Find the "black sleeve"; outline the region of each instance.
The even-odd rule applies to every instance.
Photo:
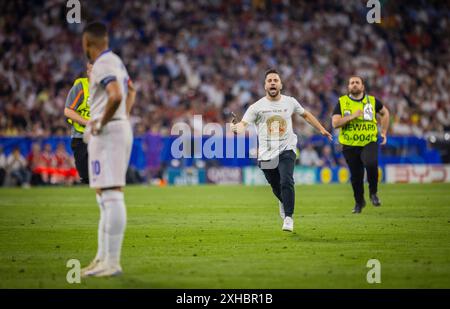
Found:
[[[383,107],[383,103],[377,99],[375,99],[375,109],[376,113],[379,113]]]
[[[333,115],[341,115],[341,111],[340,102],[338,102],[333,111]]]

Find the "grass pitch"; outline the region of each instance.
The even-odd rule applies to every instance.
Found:
[[[95,256],[98,213],[94,192],[86,187],[66,188],[0,189],[0,288],[298,288],[450,288],[450,184],[432,184],[428,185],[381,185],[380,194],[383,204],[379,209],[368,204],[361,215],[350,214],[353,204],[350,185],[296,186],[295,233],[281,232],[282,222],[278,215],[278,204],[268,187],[221,186],[171,187],[162,188],[137,186],[126,188],[128,222],[122,256],[123,276],[116,278],[91,278],[82,280],[81,284],[69,284],[66,280],[68,259],[79,259],[83,267]],[[381,284],[367,284],[367,260],[377,258],[381,264]]]

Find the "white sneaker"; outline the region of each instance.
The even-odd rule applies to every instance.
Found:
[[[284,221],[285,217],[285,212],[283,203],[280,200],[279,203],[279,212],[281,219],[283,219]]]
[[[292,232],[294,227],[294,223],[292,218],[287,216],[288,217],[285,217],[282,229],[283,231],[287,231]]]
[[[96,265],[96,267],[92,268],[93,269],[87,271],[82,274],[82,277],[102,277],[117,276],[122,274],[122,269],[120,265],[110,265],[101,262]]]
[[[114,266],[106,268],[103,270],[91,276],[95,277],[112,277],[121,275],[123,273],[121,268],[120,265],[116,265],[118,266]]]
[[[100,263],[102,262],[98,259],[93,259],[95,260],[92,260],[90,264],[87,266],[81,269],[81,276],[83,277],[86,272],[91,270],[95,268]]]

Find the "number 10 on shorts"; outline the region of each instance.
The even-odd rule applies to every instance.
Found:
[[[91,161],[91,167],[93,175],[99,175],[101,171],[100,166],[100,162],[97,160],[93,160],[95,161]]]

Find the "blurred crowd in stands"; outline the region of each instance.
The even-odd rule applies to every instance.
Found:
[[[74,79],[84,74],[86,61],[81,45],[81,32],[87,20],[102,20],[110,27],[110,47],[123,58],[139,92],[131,117],[135,135],[147,133],[167,135],[175,122],[185,122],[194,127],[193,116],[201,113],[204,122],[228,123],[231,119],[231,110],[241,117],[247,107],[263,95],[263,72],[269,68],[278,68],[284,83],[284,94],[294,96],[331,130],[331,113],[340,95],[345,94],[348,77],[353,73],[364,77],[368,92],[383,102],[391,111],[390,135],[441,136],[450,130],[450,28],[450,8],[445,1],[382,1],[381,24],[369,24],[365,18],[369,10],[363,0],[331,0],[305,1],[275,0],[123,1],[95,0],[82,2],[82,24],[67,24],[66,19],[66,1],[58,0],[16,1],[0,2],[0,136],[29,136],[33,138],[68,135],[70,131],[63,114],[65,100]],[[302,119],[294,121],[300,143],[306,142],[314,132]],[[328,164],[328,149],[319,149],[319,153],[304,156],[303,160],[314,165]],[[309,146],[303,152],[316,151]]]
[[[281,0],[125,1],[96,0],[82,3],[82,20],[104,20],[110,27],[112,49],[122,56],[139,90],[137,102],[132,117],[136,135],[151,131],[168,134],[173,123],[180,121],[191,123],[193,114],[202,114],[206,122],[230,122],[230,110],[242,115],[247,106],[263,95],[262,80],[264,71],[270,67],[279,68],[284,82],[284,93],[295,97],[330,127],[330,113],[340,95],[346,92],[346,82],[350,73],[364,76],[368,90],[390,108],[392,116],[391,134],[425,136],[427,132],[441,132],[450,130],[450,71],[450,8],[445,1],[408,1],[406,6],[400,1],[382,1],[382,24],[368,24],[366,1],[291,1]],[[68,135],[69,129],[63,115],[65,99],[74,79],[84,73],[85,59],[81,49],[80,32],[85,24],[67,24],[66,19],[67,8],[63,0],[31,1],[2,1],[0,6],[0,136],[27,135],[31,136]],[[298,133],[308,136],[314,132],[301,120],[297,125]]]

